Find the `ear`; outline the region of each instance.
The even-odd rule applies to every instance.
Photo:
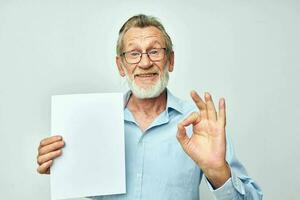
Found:
[[[170,51],[169,61],[168,59],[169,62],[168,71],[171,72],[173,71],[174,65],[174,51],[172,51],[171,53]]]
[[[119,74],[123,77],[126,75],[124,70],[124,66],[122,60],[123,59],[119,56],[116,56],[116,64],[118,68]]]

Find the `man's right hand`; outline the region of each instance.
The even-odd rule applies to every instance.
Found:
[[[52,164],[54,159],[58,157],[62,154],[62,148],[63,148],[65,144],[63,140],[62,136],[56,135],[57,136],[52,136],[41,140],[40,144],[38,148],[38,152],[37,161],[38,165],[39,165],[37,169],[38,173],[43,174],[50,174],[50,167]]]

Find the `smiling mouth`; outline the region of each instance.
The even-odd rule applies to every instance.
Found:
[[[147,77],[152,77],[158,75],[158,73],[146,73],[144,74],[136,74],[135,77],[142,77],[140,78]]]

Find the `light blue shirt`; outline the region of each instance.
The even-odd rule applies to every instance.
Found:
[[[147,129],[143,133],[140,129],[133,116],[126,106],[124,108],[125,134],[126,179],[126,194],[92,197],[96,200],[199,200],[199,185],[203,177],[208,185],[215,199],[220,200],[239,200],[237,199],[257,200],[262,199],[262,192],[258,186],[247,174],[244,168],[241,164],[235,157],[232,145],[227,133],[226,159],[231,169],[231,178],[222,186],[218,189],[214,190],[203,174],[201,170],[195,163],[183,150],[176,138],[177,128],[177,124],[194,111],[198,111],[194,104],[180,100],[174,96],[167,89],[167,103],[166,110],[159,115]],[[124,98],[127,103],[131,93],[129,91]],[[191,127],[188,127],[187,133],[191,135],[192,131]]]

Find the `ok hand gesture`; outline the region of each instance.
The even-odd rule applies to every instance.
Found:
[[[196,163],[202,170],[205,175],[215,188],[222,186],[231,176],[229,167],[225,159],[226,153],[226,137],[225,130],[226,120],[225,101],[222,97],[219,101],[219,110],[217,114],[211,95],[209,93],[205,93],[205,101],[203,101],[199,95],[194,91],[191,91],[191,97],[199,109],[199,112],[194,112],[181,122],[178,126],[177,138],[183,149]],[[186,133],[185,127],[190,125],[193,125],[193,133],[190,138]]]

